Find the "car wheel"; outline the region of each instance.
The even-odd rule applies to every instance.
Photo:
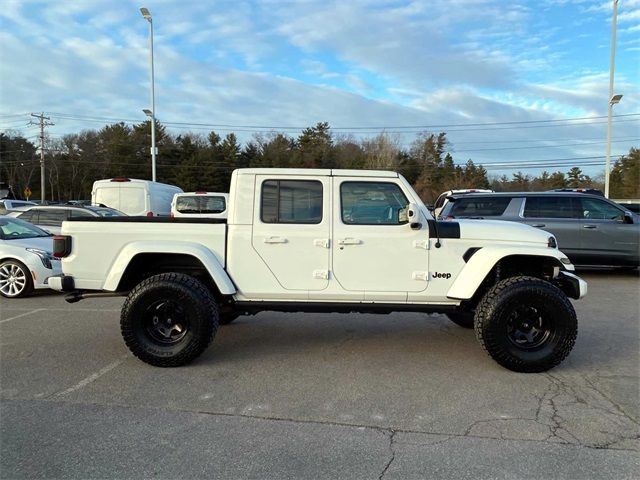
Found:
[[[0,295],[9,298],[25,297],[32,293],[34,286],[30,271],[24,264],[16,260],[5,260],[0,265]]]
[[[470,329],[474,328],[474,312],[457,311],[455,312],[448,312],[446,315],[451,321],[461,327],[465,328]]]
[[[506,368],[518,372],[540,372],[548,370],[562,362],[573,348],[577,335],[577,320],[575,310],[565,294],[559,289],[550,283],[534,277],[518,276],[503,280],[491,288],[479,303],[475,317],[475,329],[476,335],[482,346],[495,361]]]
[[[146,363],[161,367],[174,367],[187,364],[199,356],[210,344],[217,330],[219,315],[217,303],[208,288],[195,278],[180,273],[163,273],[145,279],[130,292],[123,306],[121,316],[121,331],[126,344],[133,354]]]

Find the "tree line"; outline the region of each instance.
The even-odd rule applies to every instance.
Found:
[[[350,135],[333,135],[327,122],[304,129],[296,138],[281,132],[256,135],[242,146],[233,132],[223,137],[216,132],[171,134],[162,124],[156,123],[156,141],[159,151],[157,158],[157,181],[178,185],[184,190],[228,191],[231,174],[234,169],[248,167],[378,169],[393,170],[402,173],[426,202],[431,203],[442,191],[458,188],[490,188],[497,191],[535,191],[569,187],[585,187],[602,188],[602,181],[585,176],[578,165],[566,171],[543,172],[535,177],[521,172],[490,178],[485,168],[469,159],[462,163],[454,161],[445,132],[418,134],[408,148],[403,148],[398,136],[382,133],[370,138],[356,139]],[[46,199],[59,201],[89,199],[93,182],[98,179],[117,177],[150,179],[150,125],[149,121],[133,125],[117,123],[56,138],[47,138],[45,144],[46,184]],[[37,146],[17,132],[0,132],[0,180],[13,186],[14,191],[19,197],[27,186],[32,190],[32,198],[40,199],[40,156]],[[632,148],[629,153],[615,161],[611,175],[611,198],[640,198],[640,149]]]

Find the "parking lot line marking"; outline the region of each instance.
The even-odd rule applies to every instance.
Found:
[[[0,324],[3,323],[11,321],[25,316],[40,312],[45,310],[47,309],[42,308],[38,309],[37,309],[26,312],[0,321]]]
[[[85,312],[120,312],[122,309],[102,309],[98,308],[94,309],[90,308],[77,308],[71,307],[69,308],[47,308],[46,310],[50,311],[61,312],[78,312],[76,311]]]
[[[122,364],[126,358],[130,356],[129,354],[125,354],[119,359],[109,364],[98,371],[85,378],[73,386],[63,391],[57,393],[52,396],[56,397],[61,397],[80,389],[84,387],[93,382],[110,371]]]

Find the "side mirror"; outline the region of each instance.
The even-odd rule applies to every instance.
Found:
[[[410,203],[406,208],[407,214],[407,218],[408,222],[412,223],[417,221],[419,217],[419,210],[417,205],[413,203]]]
[[[417,230],[421,229],[422,225],[419,221],[419,206],[413,203],[409,203],[405,209],[406,215],[406,220],[409,224],[412,229]]]
[[[625,212],[624,215],[623,219],[623,223],[628,224],[632,224],[634,223],[633,219],[633,215],[629,212]]]

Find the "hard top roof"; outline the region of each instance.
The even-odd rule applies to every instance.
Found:
[[[280,175],[313,176],[343,176],[366,177],[376,177],[397,178],[398,174],[392,171],[378,170],[359,170],[337,169],[316,169],[294,168],[245,168],[236,170],[236,173],[240,175],[246,174],[261,175]]]
[[[508,192],[478,193],[456,194],[450,194],[447,198],[455,200],[459,199],[463,199],[489,197],[524,197],[539,196],[543,197],[547,196],[574,197],[582,198],[587,197],[602,199],[603,196],[573,191],[567,192],[543,191],[541,192]]]

